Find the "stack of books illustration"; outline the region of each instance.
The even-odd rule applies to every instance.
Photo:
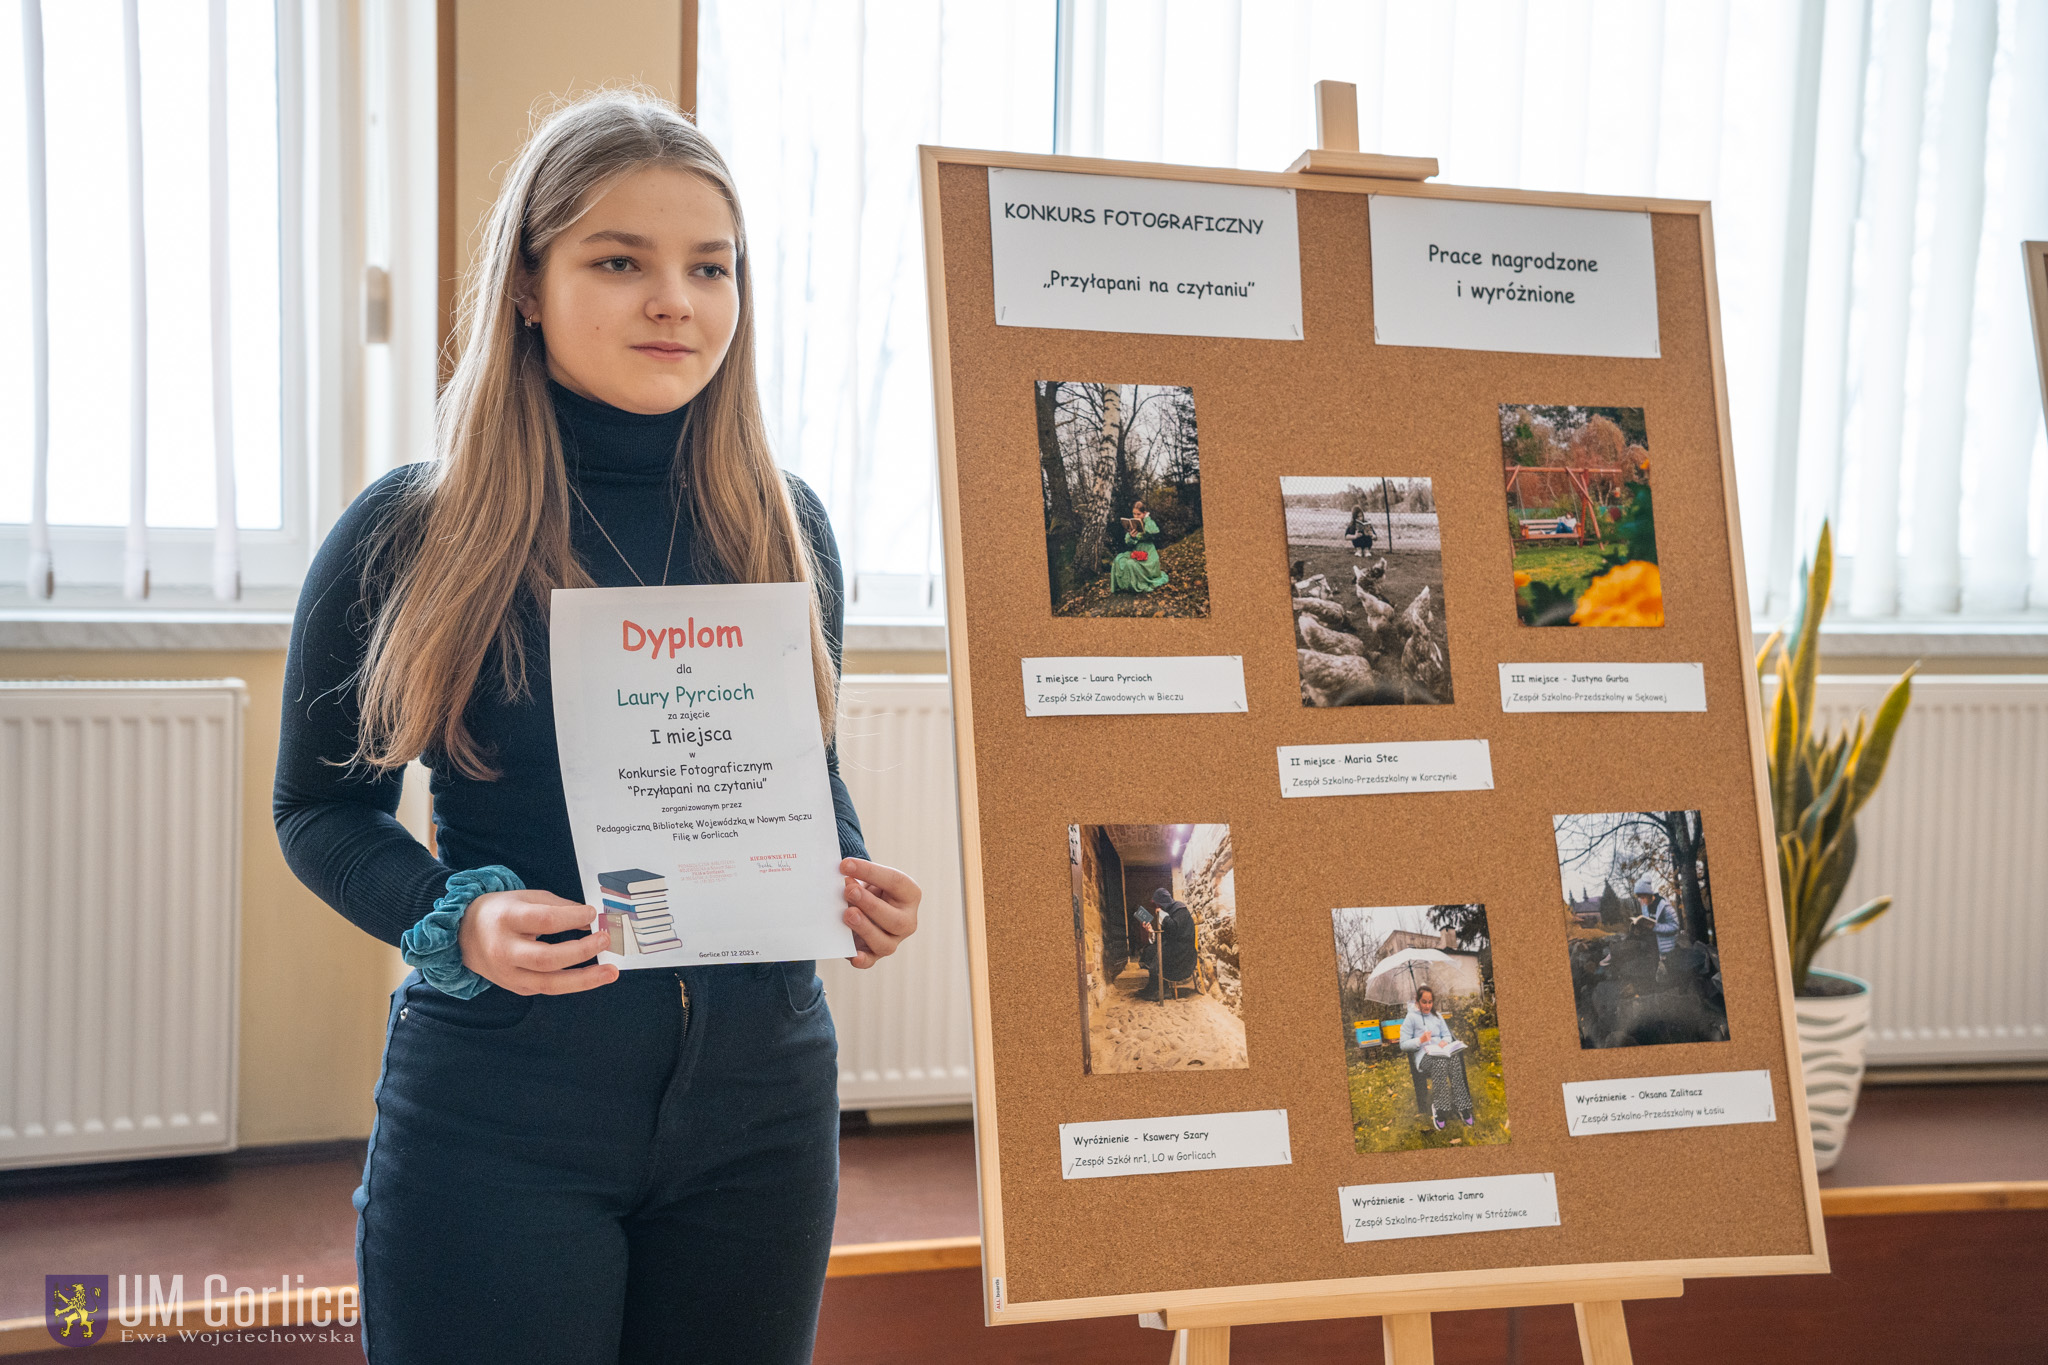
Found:
[[[605,926],[610,932],[612,951],[623,956],[655,953],[683,946],[673,933],[673,920],[668,907],[666,878],[658,874],[637,868],[599,873]]]

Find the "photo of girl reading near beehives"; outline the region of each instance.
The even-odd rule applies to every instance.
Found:
[[[1515,600],[1522,623],[1537,626],[1661,626],[1664,619],[1650,480],[1650,459],[1642,408],[1517,405],[1501,405],[1499,412],[1505,494],[1513,559]]]
[[[1355,1150],[1362,1153],[1506,1143],[1511,1134],[1502,1068],[1499,1020],[1495,1002],[1492,945],[1485,905],[1473,903],[1335,909],[1332,916],[1346,1072]]]
[[[1050,593],[1053,615],[1203,617],[1209,614],[1208,580],[1203,542],[1199,453],[1192,390],[1184,387],[1039,381],[1035,394]]]

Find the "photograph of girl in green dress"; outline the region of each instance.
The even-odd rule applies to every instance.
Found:
[[[1209,598],[1202,525],[1199,451],[1192,390],[1186,387],[1038,381],[1035,394],[1050,593],[1053,615],[1207,617]]]
[[[1160,534],[1156,521],[1149,515],[1143,500],[1139,499],[1132,505],[1129,516],[1122,519],[1122,537],[1125,548],[1111,561],[1111,592],[1151,592],[1171,581],[1162,567],[1156,542]]]

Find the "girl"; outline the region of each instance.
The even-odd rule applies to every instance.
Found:
[[[1111,568],[1112,590],[1119,592],[1150,592],[1168,582],[1168,576],[1161,565],[1156,543],[1160,528],[1147,511],[1143,500],[1133,503],[1131,522],[1135,528],[1124,532],[1125,550],[1114,557]]]
[[[582,895],[559,773],[549,681],[547,611],[551,588],[797,580],[814,584],[811,651],[859,968],[890,954],[915,927],[921,892],[910,876],[870,861],[832,749],[843,607],[835,539],[816,495],[772,463],[758,403],[746,235],[730,176],[718,153],[671,105],[636,93],[604,92],[558,111],[537,130],[505,179],[464,292],[461,357],[439,405],[436,461],[397,469],[367,488],[329,534],[304,583],[288,656],[274,816],[289,865],[321,898],[416,966],[393,994],[365,1173],[354,1197],[366,1356],[373,1362],[808,1361],[829,1251],[837,1188],[836,1036],[812,962],[618,970],[594,959],[611,944]],[[418,755],[431,771],[438,860],[394,821],[405,762]]]
[[[1354,507],[1343,534],[1354,547],[1354,557],[1360,557],[1372,550],[1375,542],[1374,531],[1363,507]]]
[[[1427,1112],[1428,1120],[1438,1130],[1445,1128],[1444,1110],[1455,1112],[1469,1128],[1475,1121],[1463,1050],[1448,1056],[1430,1054],[1425,1050],[1432,1046],[1449,1046],[1455,1039],[1447,1021],[1435,1011],[1435,994],[1427,984],[1418,990],[1400,1029],[1399,1047],[1410,1054],[1418,1112]]]

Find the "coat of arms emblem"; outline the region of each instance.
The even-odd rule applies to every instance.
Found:
[[[52,1338],[66,1347],[82,1347],[100,1340],[104,1334],[103,1314],[106,1306],[109,1280],[108,1275],[45,1274],[45,1324]]]

